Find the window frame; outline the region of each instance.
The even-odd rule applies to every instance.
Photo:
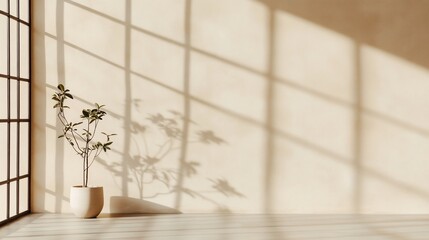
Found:
[[[6,142],[7,153],[1,156],[6,156],[6,159],[0,157],[0,161],[6,161],[6,180],[0,178],[0,188],[6,185],[6,196],[0,195],[4,200],[6,206],[0,206],[0,209],[6,207],[6,218],[0,218],[0,226],[4,225],[25,215],[31,213],[31,111],[31,82],[32,76],[31,57],[32,53],[31,42],[31,0],[4,0],[7,4],[7,12],[0,8],[0,17],[6,17],[6,21],[7,35],[2,37],[6,38],[7,54],[2,54],[0,57],[6,57],[7,61],[6,72],[0,71],[0,81],[6,81],[7,103],[0,102],[1,107],[7,106],[7,114],[6,118],[0,117],[0,126],[6,126],[7,131]],[[23,37],[21,34],[21,26],[23,31],[27,28],[28,55],[26,68],[27,66],[28,77],[21,77],[21,67],[22,63],[21,54],[21,45]],[[11,27],[12,23],[16,25],[16,60],[16,75],[11,72],[11,40],[12,42]],[[21,117],[21,97],[25,94],[27,97],[27,111],[25,119]],[[20,15],[21,11],[20,3],[25,3],[27,5],[28,15],[24,17],[29,20],[22,19]],[[28,148],[27,156],[20,156],[22,146],[21,142],[21,138],[26,138],[27,150]],[[28,167],[27,173],[20,173],[20,164],[25,162]],[[28,125],[27,136],[21,136],[21,126]],[[16,7],[16,16],[11,11],[11,1],[15,1]],[[26,189],[20,189],[20,181],[27,179]],[[12,95],[12,91],[11,87],[12,83],[17,85],[15,95]],[[15,166],[16,174],[11,172],[12,161],[16,161]],[[16,96],[16,106],[12,106],[11,102],[12,96]],[[26,93],[21,88],[21,86],[28,85]],[[11,116],[12,108],[16,112],[16,116]],[[12,159],[12,152],[15,151],[14,155],[15,159]],[[22,190],[24,190],[26,200],[23,195]],[[12,131],[12,123],[15,127]],[[16,207],[13,212],[12,206]],[[16,143],[11,142],[12,138]],[[22,205],[21,202],[27,202]],[[15,196],[11,195],[15,192]]]

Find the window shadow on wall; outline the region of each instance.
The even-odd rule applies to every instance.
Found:
[[[276,54],[276,19],[273,15],[283,12],[308,22],[343,35],[353,41],[354,51],[351,55],[353,62],[353,96],[348,102],[334,95],[327,94],[315,87],[309,87],[294,79],[288,79],[272,73],[274,61],[270,61],[267,75],[267,79],[308,95],[325,102],[353,110],[353,124],[352,153],[350,157],[327,149],[316,142],[310,141],[301,136],[277,129],[271,130],[273,126],[270,119],[275,118],[276,112],[268,111],[267,118],[268,148],[266,175],[266,195],[268,199],[266,203],[267,211],[272,204],[273,191],[270,187],[274,171],[276,167],[271,152],[275,151],[271,139],[275,136],[285,137],[302,146],[326,156],[333,160],[352,167],[353,171],[353,182],[352,211],[356,213],[366,212],[368,205],[365,187],[370,180],[374,179],[399,190],[407,195],[416,197],[427,202],[429,195],[428,191],[404,178],[372,167],[368,163],[369,159],[364,159],[364,153],[369,154],[364,141],[369,138],[363,134],[368,132],[371,127],[368,119],[375,119],[385,126],[393,126],[411,134],[423,135],[427,142],[428,135],[427,126],[413,123],[412,117],[395,113],[394,109],[390,112],[377,110],[377,106],[371,106],[365,86],[369,80],[363,79],[370,70],[364,68],[369,65],[363,55],[365,46],[369,46],[380,50],[425,69],[429,67],[429,47],[426,43],[429,38],[429,32],[425,30],[425,23],[428,19],[426,12],[429,8],[429,3],[422,1],[413,2],[411,7],[407,1],[339,1],[335,0],[317,1],[289,0],[291,1],[259,1],[266,5],[270,12],[269,51],[269,60]],[[268,93],[267,105],[275,104],[272,100],[271,92]],[[423,106],[411,101],[410,107],[417,108]],[[408,85],[403,83],[404,90]],[[387,68],[380,71],[389,71]],[[386,164],[390,161],[385,158]]]
[[[148,152],[135,155],[129,154],[133,138],[132,134],[143,134],[144,126],[140,126],[141,122],[132,122],[131,115],[133,101],[131,90],[131,74],[143,76],[131,70],[131,28],[131,1],[127,0],[125,4],[125,21],[121,22],[125,30],[124,67],[88,50],[66,41],[64,37],[64,4],[69,4],[117,22],[118,20],[72,1],[58,1],[56,7],[56,35],[46,32],[43,37],[55,40],[57,44],[57,76],[58,82],[67,85],[65,74],[66,69],[65,60],[65,47],[70,47],[99,60],[109,64],[113,67],[122,69],[124,73],[125,90],[124,113],[107,112],[118,120],[123,122],[124,134],[123,133],[124,146],[123,150],[113,149],[116,153],[121,155],[123,159],[118,165],[108,163],[102,158],[97,159],[98,163],[106,167],[114,175],[120,177],[120,186],[123,198],[128,198],[130,194],[128,189],[130,184],[137,184],[140,199],[152,197],[143,195],[144,184],[151,184],[144,182],[144,177],[148,175],[155,181],[162,182],[170,191],[157,193],[153,197],[164,194],[175,195],[175,207],[180,209],[182,195],[184,194],[193,198],[200,198],[213,204],[223,211],[228,211],[226,207],[208,197],[203,192],[184,187],[185,179],[197,174],[198,162],[187,160],[187,147],[190,142],[188,134],[191,121],[190,116],[189,75],[190,61],[189,45],[190,13],[187,13],[187,34],[188,42],[186,48],[188,52],[185,56],[184,63],[184,91],[175,91],[183,95],[184,100],[184,115],[171,111],[175,116],[180,118],[180,125],[173,125],[173,118],[159,119],[160,113],[151,116],[149,120],[159,128],[170,142],[174,140],[180,143],[172,149],[165,151],[162,147],[158,149],[161,155],[150,156]],[[50,190],[46,187],[45,194],[55,196],[55,212],[61,212],[63,208],[63,201],[69,201],[64,192],[64,142],[59,140],[56,142],[55,161],[55,189]],[[219,193],[228,197],[245,197],[237,190],[223,177],[215,179],[206,179],[212,183],[212,189],[205,192],[210,194]],[[179,168],[171,170],[157,169],[157,163],[174,150],[179,152]],[[211,130],[201,130],[197,134],[199,143],[206,144],[220,144],[225,142]],[[46,130],[53,129],[60,135],[61,131],[61,124],[56,120],[56,126],[46,125]],[[46,83],[44,96],[56,90],[55,86]],[[75,99],[84,104],[92,104],[82,96],[76,95]],[[38,166],[46,167],[46,162],[37,161]],[[187,1],[186,11],[190,11],[190,1]],[[45,202],[44,198],[38,197],[38,202]],[[162,85],[162,83],[148,78],[148,80]],[[44,174],[44,170],[37,171]],[[47,178],[39,174],[40,178]],[[39,6],[43,8],[44,4]]]
[[[109,164],[107,160],[100,158],[98,162],[120,179],[121,196],[113,197],[130,197],[130,184],[139,190],[139,199],[145,199],[160,195],[175,195],[174,208],[180,210],[183,204],[184,195],[209,202],[223,211],[230,211],[222,204],[206,196],[204,191],[187,188],[186,180],[198,174],[199,161],[188,161],[189,145],[195,135],[191,131],[193,105],[199,104],[210,110],[237,120],[263,129],[265,136],[264,150],[265,154],[261,160],[264,164],[264,178],[259,180],[264,186],[262,209],[266,212],[276,212],[276,187],[278,163],[276,142],[281,138],[310,151],[352,169],[353,192],[350,198],[353,206],[350,212],[362,213],[364,178],[370,177],[399,189],[409,194],[428,201],[429,193],[420,187],[370,167],[363,165],[364,140],[365,125],[362,117],[371,116],[386,125],[393,125],[401,129],[428,137],[428,129],[366,106],[363,101],[365,94],[362,79],[362,45],[368,45],[385,51],[425,68],[429,67],[427,39],[422,11],[428,7],[423,1],[409,8],[406,1],[394,1],[393,5],[386,8],[389,1],[378,1],[366,2],[333,0],[319,1],[258,1],[266,5],[268,13],[267,44],[266,48],[267,66],[264,72],[233,59],[214,53],[209,49],[201,49],[193,46],[191,41],[192,1],[186,0],[184,10],[184,43],[133,25],[131,17],[132,1],[125,0],[125,20],[123,21],[73,1],[57,1],[57,36],[47,33],[43,36],[57,40],[58,82],[65,83],[64,47],[67,46],[123,71],[125,96],[123,112],[108,112],[123,123],[123,149],[114,149],[124,159],[119,163]],[[278,48],[278,24],[276,14],[280,12],[288,13],[346,36],[352,40],[354,48],[351,56],[353,64],[353,90],[351,99],[346,100],[300,83],[294,79],[288,79],[278,75],[276,71]],[[190,74],[192,53],[197,53],[230,66],[264,78],[267,82],[265,90],[265,115],[261,121],[207,100],[192,95],[190,88],[191,83]],[[321,102],[352,111],[351,138],[351,155],[345,155],[340,151],[327,147],[320,142],[308,138],[287,128],[279,128],[275,123],[279,113],[277,109],[278,89],[282,86],[291,91],[282,93],[289,94],[292,90]],[[124,66],[83,47],[64,40],[63,20],[65,3],[122,25],[125,30]],[[183,49],[183,86],[179,89],[171,86],[159,79],[134,71],[131,66],[132,30]],[[132,117],[135,104],[142,100],[132,94],[132,76],[136,76],[173,94],[179,94],[183,100],[183,108],[174,110],[181,121],[165,115],[166,108],[157,112],[148,112],[148,118],[135,121]],[[148,127],[147,122],[163,133],[166,138],[165,144],[158,147],[159,154],[151,155],[145,146],[137,146],[145,150],[130,154],[135,136],[143,137]],[[56,199],[55,211],[61,211],[64,198],[63,164],[64,152],[62,143],[57,140],[55,172],[57,181],[54,193]],[[236,187],[224,175],[217,178],[208,180],[212,182],[212,191],[230,197],[244,198],[246,194]],[[237,143],[222,139],[222,129],[200,131],[199,144],[218,144],[228,142],[233,148]],[[178,153],[175,157],[179,167],[160,167],[163,154],[169,155],[168,145],[174,140],[178,144],[174,147]],[[167,191],[157,193],[153,196],[144,194],[144,184],[162,183]],[[405,26],[395,21],[396,17],[405,14],[405,22],[411,26]],[[412,40],[404,45],[403,35],[410,35]],[[47,88],[38,94],[50,95],[47,90],[53,87],[47,84]],[[82,103],[89,103],[85,98],[77,96]],[[44,171],[39,171],[39,177],[46,178]],[[226,89],[235,92],[240,95],[240,89]],[[38,165],[46,164],[39,158]],[[401,9],[413,9],[405,13]],[[141,144],[147,140],[138,140]],[[149,176],[149,182],[143,180]],[[282,191],[288,191],[286,186]],[[43,202],[43,197],[38,199]],[[418,32],[424,32],[421,36]]]

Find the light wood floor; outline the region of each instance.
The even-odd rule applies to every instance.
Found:
[[[265,239],[284,239],[288,240],[303,239],[307,240],[311,239],[318,240],[330,239],[341,240],[382,240],[391,239],[396,240],[429,239],[429,215],[255,215],[233,214],[188,214],[166,215],[133,215],[115,216],[103,215],[95,219],[78,219],[70,215],[42,214],[33,214],[1,228],[0,229],[0,238],[9,239],[46,239],[139,239],[152,240],[177,239],[242,240]]]

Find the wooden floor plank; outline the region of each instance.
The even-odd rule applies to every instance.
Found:
[[[161,215],[110,215],[104,214],[95,219],[79,219],[69,214],[32,214],[13,223],[0,228],[0,238],[5,239],[141,239],[149,240],[178,239],[190,239],[227,240],[244,239],[251,240],[255,239],[316,240],[332,239],[337,240],[355,240],[359,239],[372,240],[384,240],[388,239],[397,240],[429,239],[429,215],[306,215],[244,214],[183,214]]]

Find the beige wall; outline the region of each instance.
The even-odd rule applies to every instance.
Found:
[[[118,133],[111,153],[102,155],[91,168],[90,184],[105,186],[105,211],[168,212],[174,209],[184,212],[303,213],[429,213],[429,29],[429,2],[414,0],[280,0],[276,1],[238,0],[169,0],[75,1],[35,0],[33,12],[33,204],[33,211],[69,212],[69,186],[81,183],[80,160],[68,146],[57,140],[60,130],[50,98],[57,83],[65,83],[77,97],[76,108],[85,107],[94,102],[106,104],[110,115],[100,126],[106,131]],[[177,122],[169,130],[181,132],[181,137],[172,140],[147,118],[158,114]]]

